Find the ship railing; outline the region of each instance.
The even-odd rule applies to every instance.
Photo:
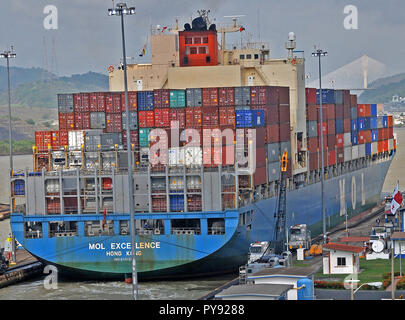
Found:
[[[164,234],[164,229],[162,228],[153,228],[143,229],[137,228],[136,230],[136,234],[139,235],[157,235]]]
[[[225,227],[208,227],[208,234],[213,235],[224,235],[225,233]]]
[[[77,236],[78,234],[77,230],[65,230],[63,231],[50,231],[50,237],[68,237]]]
[[[201,234],[201,229],[199,228],[172,228],[171,233],[175,235],[197,235]]]
[[[25,238],[28,239],[35,239],[42,238],[42,231],[38,230],[32,231],[32,230],[30,231],[26,231],[25,234]]]

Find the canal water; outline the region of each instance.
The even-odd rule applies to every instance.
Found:
[[[110,281],[88,281],[82,282],[59,280],[57,289],[45,289],[43,277],[35,280],[0,289],[0,300],[31,299],[97,299],[120,300],[131,299],[132,291],[132,285],[124,282]],[[156,300],[163,299],[177,300],[178,299],[197,299],[230,280],[236,277],[236,275],[224,275],[224,276],[178,281],[165,281],[143,282],[139,283],[139,298]],[[391,193],[399,178],[400,184],[400,190],[405,190],[405,128],[394,129],[394,133],[397,137],[397,154],[392,163],[383,186],[382,193]],[[8,185],[8,175],[9,157],[0,157],[0,181],[4,181],[1,189],[0,187],[0,203],[8,203],[9,190]],[[32,168],[32,158],[30,155],[14,157],[14,168],[24,169],[25,168]],[[0,221],[0,245],[2,246],[4,240],[10,231],[9,220]]]

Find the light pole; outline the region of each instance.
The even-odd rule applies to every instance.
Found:
[[[122,40],[123,58],[124,83],[125,97],[126,122],[127,144],[128,166],[129,209],[130,213],[130,223],[131,245],[132,267],[132,282],[133,298],[138,301],[138,285],[136,265],[135,231],[134,208],[134,203],[133,199],[134,193],[134,189],[131,144],[130,123],[129,119],[130,119],[128,99],[127,65],[126,60],[125,38],[124,27],[124,15],[131,15],[135,14],[135,7],[127,7],[126,3],[118,3],[115,8],[108,9],[108,15],[113,16],[117,15],[121,17]]]
[[[12,138],[11,115],[11,95],[10,80],[9,59],[14,58],[16,58],[16,55],[13,51],[7,50],[1,53],[0,52],[0,57],[6,59],[7,63],[8,88],[8,102],[9,124],[9,172],[10,184],[9,182],[10,188],[10,210],[12,213],[12,201],[11,192],[12,194],[11,185],[11,179],[13,172],[13,163],[12,142]],[[16,250],[14,234],[12,234],[12,262],[16,263]]]
[[[323,140],[323,108],[322,93],[321,70],[321,56],[326,56],[328,53],[320,49],[319,49],[312,53],[312,56],[318,57],[319,61],[319,90],[320,112],[320,139],[321,161],[321,195],[322,217],[322,226],[323,230],[324,242],[326,239],[326,221],[324,201],[324,163]]]
[[[353,284],[356,283],[360,282],[360,280],[347,280],[344,282],[348,282],[351,283],[351,300],[354,300],[354,295],[362,286],[366,285],[378,287],[381,287],[382,283],[383,282],[376,282],[364,283],[359,286],[356,290],[353,290]]]

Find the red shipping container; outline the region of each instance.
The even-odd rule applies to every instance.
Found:
[[[346,107],[350,108],[351,104],[350,90],[343,90],[343,105]]]
[[[90,113],[88,112],[81,112],[79,113],[75,113],[74,116],[74,126],[75,130],[83,130],[90,129]]]
[[[218,109],[219,115],[219,125],[222,126],[231,126],[234,128],[235,128],[236,122],[235,115],[235,111],[234,107],[219,107],[219,111]]]
[[[325,122],[322,123],[323,128],[322,133],[323,131],[324,138],[326,136],[328,131],[327,130],[327,123]],[[317,134],[319,138],[320,136],[320,123],[318,123],[317,126]]]
[[[130,130],[131,141],[131,145],[132,143],[136,149],[137,148],[139,147],[139,135],[138,130]],[[127,132],[128,131],[124,130],[122,132],[122,140],[124,149],[127,149]]]
[[[152,146],[157,143],[159,142],[162,143],[167,144],[168,148],[170,148],[171,144],[171,129],[163,128],[159,128],[159,131],[156,131],[154,135],[152,131],[151,130],[150,137],[150,146]],[[160,130],[162,130],[166,133],[164,135],[162,132],[162,131],[159,133]]]
[[[385,152],[389,151],[388,144],[388,140],[383,140],[382,142],[383,152]]]
[[[345,119],[349,119],[350,121],[351,117],[351,110],[350,105],[344,105],[343,112],[343,118]]]
[[[371,105],[369,104],[364,104],[365,110],[365,115],[366,117],[370,117],[371,115]]]
[[[205,128],[209,128],[218,127],[219,125],[219,120],[218,107],[204,107],[202,111],[202,119],[203,127]]]
[[[390,128],[394,127],[393,126],[393,117],[394,116],[391,115],[387,116],[388,126]]]
[[[81,104],[81,111],[79,112],[89,112],[90,110],[90,94],[88,93],[82,93],[81,96],[82,99]]]
[[[357,95],[350,95],[350,97],[351,101],[350,106],[353,107],[357,106]]]
[[[336,135],[334,134],[329,134],[327,137],[327,145],[329,149],[334,149],[336,146]]]
[[[253,176],[254,184],[256,186],[261,185],[266,183],[267,177],[266,167],[264,166],[262,167],[256,167],[256,169]]]
[[[154,91],[153,89],[154,99],[154,107],[157,108],[169,108],[170,106],[170,91],[167,89],[155,89]]]
[[[218,88],[202,88],[202,103],[203,107],[218,106]]]
[[[383,140],[383,129],[385,128],[378,128],[377,131],[377,141],[379,141]]]
[[[371,141],[371,131],[369,130],[358,131],[358,142],[359,144],[370,143]]]
[[[155,126],[154,119],[154,111],[139,111],[138,116],[138,124],[140,128],[152,128]]]
[[[382,140],[387,140],[389,135],[389,133],[388,128],[382,128]]]
[[[291,130],[289,121],[288,123],[284,123],[280,124],[280,138],[279,136],[280,142],[286,142],[291,140],[290,130]]]
[[[93,93],[90,93],[90,106],[89,111],[92,112],[105,112],[105,93],[103,92],[97,92]]]
[[[59,113],[58,118],[59,116],[59,129],[62,130],[73,130],[74,128],[74,113]]]
[[[151,200],[152,198],[152,211],[155,212],[166,212],[167,210],[166,196],[164,195],[152,195]]]
[[[327,105],[323,105],[322,110],[322,118],[323,122],[326,122],[328,117],[328,112]],[[318,114],[317,115],[317,121],[320,122],[320,105],[317,105]]]
[[[306,97],[306,104],[310,105],[311,104],[316,104],[316,88],[307,88],[305,89]]]
[[[268,143],[272,143],[279,142],[280,140],[280,129],[278,124],[272,124],[266,126],[266,142]]]
[[[337,134],[336,137],[336,144],[337,148],[343,148],[344,146],[344,135],[342,134]]]
[[[308,121],[317,121],[318,119],[318,105],[307,105],[306,110],[306,117]]]
[[[290,109],[289,105],[280,105],[279,108],[279,119],[280,123],[290,122]]]
[[[327,131],[328,135],[335,135],[335,120],[328,120],[327,123]]]
[[[366,108],[364,104],[358,104],[357,107],[357,116],[360,117],[365,117],[366,115]]]
[[[74,94],[73,95],[73,102],[74,112],[82,112],[82,95],[80,93],[76,93]]]
[[[380,153],[384,151],[383,148],[383,140],[379,141],[377,141],[377,152]]]
[[[312,152],[310,153],[309,154],[309,167],[310,171],[317,169],[320,167],[320,161],[318,156],[318,152]]]
[[[307,144],[308,150],[310,153],[315,152],[318,150],[319,145],[318,141],[318,137],[312,137],[307,139]]]
[[[204,146],[202,150],[203,156],[203,161],[204,167],[216,167],[219,165],[233,165],[235,160],[234,159],[234,146],[220,146],[214,147]]]
[[[334,120],[335,118],[335,105],[333,104],[326,104],[325,107],[326,107],[327,119],[328,120]]]
[[[122,106],[121,97],[121,93],[109,93],[105,95],[106,107],[106,113],[121,113],[121,104]]]
[[[280,105],[289,104],[290,104],[290,88],[288,87],[277,87],[279,103]],[[268,87],[268,95],[267,100],[271,99],[272,94],[272,87]]]
[[[393,127],[389,127],[388,130],[388,139],[392,139],[394,137],[393,132]]]
[[[218,102],[219,106],[233,106],[234,104],[234,88],[232,87],[225,87],[221,88],[218,88]]]
[[[186,126],[186,112],[185,108],[171,108],[170,110],[169,108],[169,113],[170,127],[174,126],[174,121],[178,121],[178,125],[180,129],[184,129]]]
[[[264,108],[265,117],[265,121],[266,125],[276,124],[280,123],[279,110],[279,106],[277,105],[267,105],[265,106],[258,106]],[[252,107],[251,105],[251,109],[254,109],[253,105]]]
[[[128,94],[129,106],[128,104],[129,111],[137,111],[137,92],[135,91],[129,91]],[[121,108],[122,112],[125,112],[126,108],[125,101],[125,92],[122,92],[121,95],[121,101],[122,105]]]
[[[351,131],[351,121],[350,116],[348,119],[344,119],[343,122],[344,132],[346,133]]]
[[[35,145],[38,151],[41,151],[48,150],[48,146],[51,146],[52,144],[52,131],[36,131],[35,134]]]
[[[202,126],[202,108],[200,107],[193,107],[189,108],[186,108],[186,127],[193,128],[198,128]]]
[[[106,132],[110,133],[117,132],[122,132],[122,117],[121,113],[110,113],[106,114]]]
[[[327,162],[328,160],[327,164],[328,166],[332,165],[336,165],[336,153],[335,149],[331,150],[328,150],[328,157]]]
[[[154,122],[154,126],[158,128],[166,128],[170,127],[169,112],[169,108],[159,108],[154,110],[154,118],[155,116]]]
[[[343,104],[336,104],[335,107],[335,118],[338,119],[343,119],[344,117],[344,108]]]
[[[252,86],[250,87],[251,97],[251,102],[250,100],[251,105],[265,105],[267,102],[268,92],[267,87],[263,86]]]
[[[50,214],[60,214],[60,199],[58,198],[47,198],[47,213]]]

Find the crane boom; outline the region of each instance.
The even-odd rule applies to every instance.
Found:
[[[275,220],[273,241],[274,253],[277,254],[281,254],[283,251],[284,245],[286,241],[286,184],[285,180],[287,171],[288,157],[288,152],[284,151],[281,161],[281,171],[279,187],[278,200],[276,211],[274,215]]]

